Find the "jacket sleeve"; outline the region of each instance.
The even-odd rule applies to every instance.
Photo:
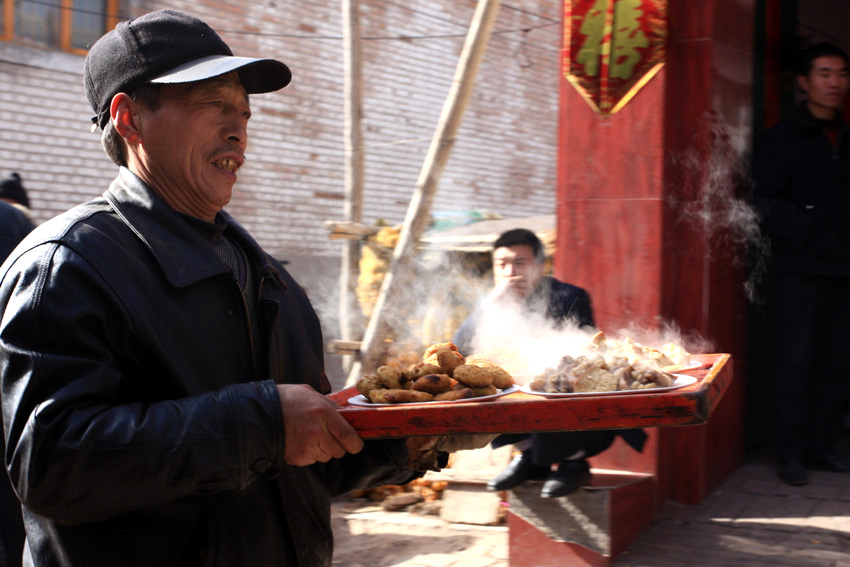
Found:
[[[99,521],[127,511],[161,505],[192,495],[243,488],[267,472],[282,459],[283,425],[276,388],[272,381],[237,384],[190,396],[169,396],[161,385],[158,399],[150,399],[143,382],[163,379],[154,372],[128,377],[126,368],[144,368],[129,362],[134,321],[112,291],[85,260],[58,261],[59,254],[74,254],[63,247],[50,243],[28,253],[21,261],[22,271],[10,270],[0,286],[0,307],[5,308],[0,329],[0,381],[7,453],[5,465],[19,498],[35,513],[68,524]]]
[[[814,216],[812,208],[805,203],[797,203],[791,193],[793,174],[791,170],[792,156],[786,154],[789,143],[779,130],[766,131],[755,145],[752,170],[753,190],[752,197],[753,203],[769,233],[773,236],[783,240],[793,247],[802,247],[809,237]]]

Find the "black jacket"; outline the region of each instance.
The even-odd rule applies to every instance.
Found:
[[[574,285],[562,282],[551,277],[544,276],[536,288],[524,301],[524,305],[529,311],[542,313],[555,324],[562,324],[570,321],[580,327],[595,327],[592,311],[590,297],[586,290]],[[459,351],[465,355],[471,354],[476,328],[482,314],[478,309],[464,321],[455,332],[452,339]]]
[[[772,250],[779,271],[821,275],[850,276],[850,169],[850,130],[842,120],[838,133],[837,144],[833,145],[824,128],[825,124],[812,116],[805,102],[796,108],[793,118],[764,132],[756,144],[753,159],[754,202],[771,238]]]
[[[24,537],[20,503],[17,499],[4,473],[0,477],[0,567],[13,567],[21,565],[21,552],[23,548]],[[0,200],[0,264],[12,252],[17,245],[34,227],[32,223],[24,213],[15,206]],[[3,454],[5,457],[5,445]]]
[[[4,201],[0,201],[0,264],[8,256],[17,245],[34,227],[33,223],[29,219],[24,213],[13,205]]]
[[[330,387],[324,374],[320,324],[302,288],[225,212],[226,234],[239,243],[258,282],[259,338],[250,341],[246,302],[234,276],[195,229],[128,170],[123,169],[103,197],[77,207],[37,228],[18,248],[0,282],[0,308],[5,310],[0,329],[0,373],[8,471],[22,503],[28,530],[28,552],[36,566],[184,566],[189,565],[326,566],[331,564],[330,497],[381,482],[404,483],[420,474],[402,468],[408,456],[402,441],[370,442],[360,454],[305,468],[285,465],[283,418],[275,383],[305,383],[326,394]]]

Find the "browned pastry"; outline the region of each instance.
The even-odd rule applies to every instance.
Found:
[[[412,389],[433,394],[439,394],[451,390],[454,381],[446,374],[428,374],[418,378],[413,382]]]
[[[493,376],[485,369],[479,366],[469,365],[465,364],[459,366],[455,369],[453,377],[460,383],[473,388],[480,388],[492,385],[493,381]]]
[[[462,354],[458,352],[456,345],[450,342],[445,343],[440,343],[433,345],[426,350],[422,360],[426,363],[438,365],[443,373],[453,376],[453,372],[456,367],[464,363],[464,358]]]
[[[428,374],[438,374],[442,373],[441,368],[436,364],[431,364],[423,362],[420,362],[413,365],[402,373],[405,380],[410,381],[415,380],[415,379]]]
[[[505,389],[514,385],[514,381],[511,375],[501,367],[489,361],[480,359],[471,358],[467,358],[465,364],[480,367],[486,370],[492,377],[492,384],[499,389]]]
[[[364,397],[369,398],[369,392],[375,389],[379,389],[384,387],[378,378],[376,374],[367,374],[358,381],[356,385],[357,389]]]
[[[433,395],[429,393],[414,390],[392,389],[378,389],[370,392],[368,397],[374,403],[384,403],[388,404],[403,403],[425,402],[433,400]]]
[[[496,387],[492,385],[482,387],[478,388],[471,388],[474,397],[480,397],[485,396],[494,395],[498,393],[498,391]]]
[[[462,388],[460,389],[452,390],[438,394],[434,396],[434,401],[453,401],[461,399],[465,399],[475,397],[471,388]]]
[[[402,384],[403,377],[401,369],[394,366],[384,365],[377,368],[376,373],[378,378],[385,388],[390,389],[402,389],[403,385]]]

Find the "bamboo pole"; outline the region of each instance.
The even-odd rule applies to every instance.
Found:
[[[419,176],[391,262],[390,267],[383,281],[379,296],[361,343],[360,359],[355,361],[348,376],[347,385],[353,385],[363,374],[373,372],[376,368],[381,346],[388,333],[387,315],[396,309],[399,295],[398,291],[410,283],[418,253],[418,244],[427,224],[431,207],[443,169],[450,155],[462,117],[472,92],[478,69],[486,48],[500,5],[500,0],[479,0],[465,42],[456,70],[451,88],[443,107],[442,112]]]
[[[362,91],[361,70],[362,60],[359,13],[359,0],[342,0],[345,102],[344,101],[345,181],[344,219],[350,223],[361,223],[362,217],[363,181],[364,177],[362,133],[361,123],[362,113]],[[339,314],[341,339],[345,341],[360,340],[362,333],[362,318],[356,304],[356,288],[359,271],[360,239],[352,239],[345,242],[341,265]],[[350,371],[354,358],[348,354],[342,358],[343,371]]]

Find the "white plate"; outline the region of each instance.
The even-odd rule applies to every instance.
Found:
[[[525,393],[551,398],[579,397],[586,396],[602,396],[655,393],[673,390],[694,384],[698,379],[694,377],[678,374],[673,374],[676,378],[674,385],[667,387],[638,389],[630,390],[623,390],[600,392],[557,393],[540,392],[532,389],[527,385],[522,386],[519,390]]]
[[[471,402],[479,402],[492,400],[519,390],[516,386],[511,386],[495,394],[483,396],[446,401],[438,400],[434,400],[423,402],[395,403],[374,403],[370,401],[361,394],[356,395],[348,399],[348,403],[351,405],[367,407],[386,407],[391,406],[393,407],[419,405],[448,404]]]

